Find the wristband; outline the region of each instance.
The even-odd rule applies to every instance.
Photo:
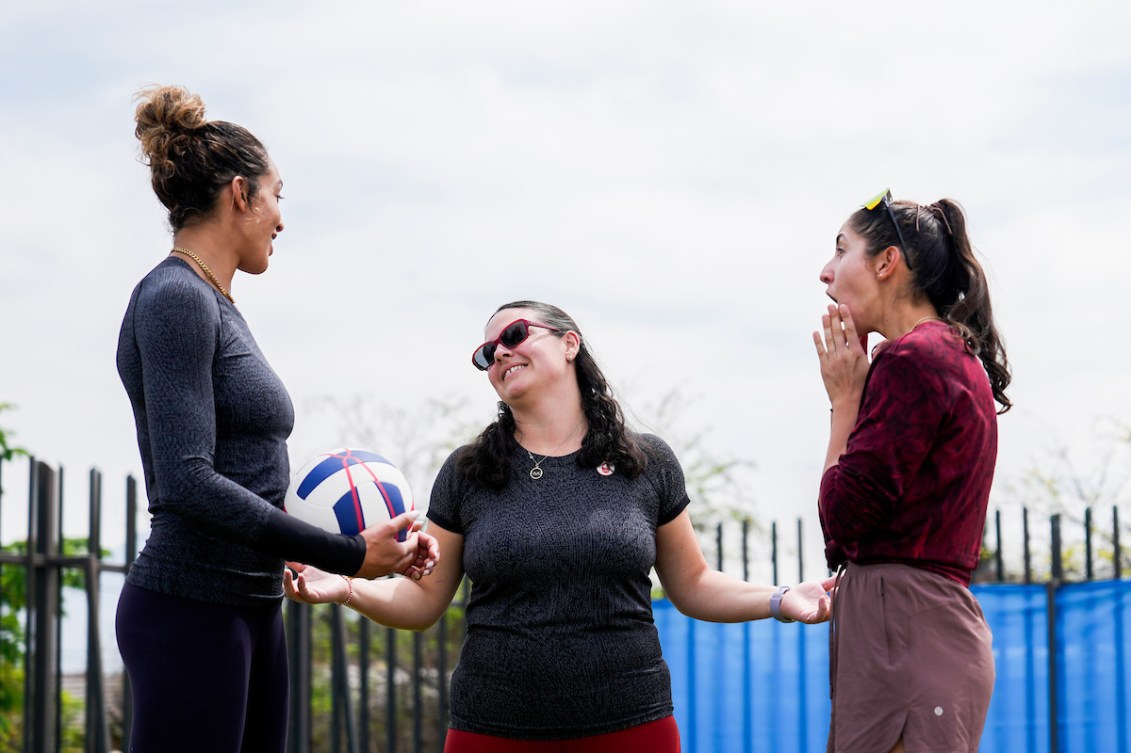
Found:
[[[348,606],[351,602],[354,595],[354,592],[352,584],[352,578],[348,576],[342,575],[340,576],[346,581],[348,588],[348,594],[346,598],[343,602],[339,602],[341,606]]]
[[[790,586],[781,586],[774,591],[770,598],[770,611],[773,618],[782,623],[791,623],[796,621],[781,614],[781,601],[784,596],[791,588]]]

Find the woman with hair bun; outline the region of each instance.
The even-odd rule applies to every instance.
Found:
[[[310,560],[334,574],[371,578],[396,572],[419,578],[429,573],[439,555],[434,538],[416,531],[398,543],[397,532],[411,525],[415,515],[406,514],[352,536],[328,533],[291,517],[280,508],[290,477],[286,442],[295,416],[287,391],[262,354],[235,303],[232,290],[236,269],[256,275],[267,270],[275,239],[284,227],[279,207],[283,182],[262,143],[241,125],[206,119],[202,99],[182,88],[166,86],[142,91],[136,113],[136,133],[173,233],[172,251],[134,288],[123,320],[117,350],[117,367],[132,406],[152,520],[150,537],[129,571],[118,604],[115,632],[131,685],[134,708],[128,750],[136,752],[282,753],[286,739],[288,679],[281,610],[284,559]]]
[[[987,280],[970,244],[963,209],[950,198],[927,205],[895,200],[885,191],[851,215],[838,232],[835,254],[819,274],[833,303],[822,319],[822,331],[812,333],[832,410],[830,435],[818,503],[829,567],[839,571],[830,641],[830,675],[833,697],[829,752],[875,753],[930,751],[977,752],[994,683],[993,638],[968,584],[978,563],[997,451],[997,414],[1012,407],[1005,391],[1012,377],[992,313]],[[885,337],[869,357],[864,344],[873,331]]]
[[[467,635],[451,680],[450,724],[444,750],[448,753],[677,753],[681,742],[674,717],[670,679],[653,619],[650,572],[654,567],[667,597],[683,613],[701,620],[732,622],[769,618],[816,623],[828,619],[830,580],[785,587],[745,582],[708,567],[686,509],[690,503],[679,461],[662,438],[629,430],[621,409],[576,322],[558,307],[535,301],[516,301],[497,308],[485,326],[485,342],[474,350],[472,360],[498,396],[498,415],[473,442],[456,450],[440,468],[427,514],[445,555],[430,579],[370,581],[359,585],[350,606],[380,624],[407,629],[426,629],[445,612],[466,573],[473,585],[466,611]],[[285,575],[288,596],[311,603],[341,601],[346,594],[340,579],[299,564],[297,578]]]

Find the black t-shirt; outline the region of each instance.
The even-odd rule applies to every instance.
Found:
[[[455,468],[456,451],[442,467],[433,488],[428,517],[440,526],[464,536],[463,565],[473,585],[467,612],[467,637],[452,679],[451,728],[509,738],[556,739],[602,734],[660,719],[672,713],[670,679],[652,617],[650,572],[656,561],[656,528],[674,519],[689,504],[681,467],[669,447],[658,436],[640,435],[649,461],[644,471],[633,480],[616,470],[607,475],[594,467],[578,467],[576,453],[540,462],[544,475],[536,481],[527,474],[533,464],[524,449],[516,450],[507,487],[500,491],[481,489],[464,480]]]

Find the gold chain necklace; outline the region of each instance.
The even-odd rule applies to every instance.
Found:
[[[197,263],[208,278],[223,295],[234,305],[235,303],[234,299],[225,287],[219,281],[207,265],[200,259],[198,255],[191,251],[180,247],[173,247],[172,251],[182,254],[187,256]]]

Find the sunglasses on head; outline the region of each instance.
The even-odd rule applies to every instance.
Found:
[[[500,344],[511,350],[529,338],[531,327],[536,327],[555,332],[563,332],[561,329],[523,319],[518,319],[507,325],[495,340],[483,343],[473,352],[472,361],[476,368],[482,371],[488,370],[493,363],[496,351]]]
[[[882,203],[888,214],[895,228],[900,245],[901,251],[903,252],[904,262],[909,270],[912,268],[910,257],[909,249],[905,241],[895,214],[892,208],[892,195],[890,189],[885,190],[864,204],[862,207],[869,211],[875,210]]]

